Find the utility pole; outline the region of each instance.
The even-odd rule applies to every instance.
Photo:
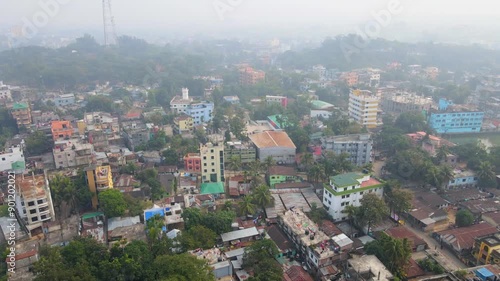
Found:
[[[102,1],[103,11],[103,17],[104,39],[104,45],[106,46],[115,45],[118,43],[117,40],[117,36],[116,34],[114,18],[112,14],[111,5],[111,0],[104,0]]]

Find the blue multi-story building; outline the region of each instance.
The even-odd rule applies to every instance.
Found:
[[[480,132],[484,116],[484,112],[438,112],[434,113],[431,113],[429,117],[429,126],[433,129],[438,133],[442,134],[461,133],[471,133]]]
[[[185,111],[185,113],[193,118],[193,124],[196,125],[211,121],[212,117],[212,113],[214,108],[214,104],[211,102],[204,101],[197,103],[193,103],[188,106]]]
[[[53,101],[56,107],[57,106],[62,106],[71,105],[75,103],[75,95],[73,94],[63,94],[54,98]]]

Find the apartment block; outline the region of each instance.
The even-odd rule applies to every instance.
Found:
[[[93,195],[92,200],[92,205],[95,210],[98,206],[98,193],[103,190],[110,188],[113,188],[113,180],[111,167],[108,165],[104,166],[92,166],[85,169],[85,176],[89,189]]]
[[[232,141],[226,143],[224,153],[225,163],[229,163],[235,157],[240,160],[242,164],[247,164],[252,162],[256,160],[256,151],[255,147],[248,143],[244,143],[239,141],[230,142]]]
[[[324,185],[323,204],[330,215],[333,217],[334,221],[347,220],[347,214],[342,212],[346,206],[353,206],[357,207],[361,205],[360,202],[364,194],[373,193],[382,198],[383,194],[383,183],[367,174],[353,172],[330,177],[329,183]]]
[[[23,152],[24,146],[24,141],[23,139],[19,145],[13,146],[8,149],[4,151],[0,152],[0,172],[13,171],[17,174],[18,173],[24,173],[25,169],[25,163],[24,150]]]
[[[136,146],[148,142],[152,137],[153,124],[145,124],[138,121],[129,121],[127,122],[123,122],[122,125],[123,136],[127,145],[130,150],[134,151]]]
[[[366,126],[368,128],[375,128],[377,125],[377,119],[379,102],[380,98],[376,95],[372,94],[371,91],[365,90],[359,90],[351,89],[349,96],[349,100],[348,113],[350,118],[362,126]]]
[[[414,93],[400,91],[399,91],[384,95],[383,94],[381,102],[381,109],[386,113],[399,114],[405,112],[415,111],[424,112],[428,112],[433,104],[432,98],[418,95]]]
[[[225,182],[224,171],[224,145],[220,143],[215,144],[207,143],[206,145],[200,144],[200,151],[202,175],[202,182]]]
[[[9,86],[2,83],[4,82],[0,81],[0,102],[2,103],[6,103],[4,102],[12,100],[12,98],[11,91]]]
[[[277,104],[285,108],[287,107],[288,103],[288,98],[284,96],[278,96],[266,95],[265,98],[267,104],[269,105],[273,104]]]
[[[63,106],[71,105],[75,104],[75,95],[73,94],[61,94],[63,95],[59,95],[52,99],[52,100],[56,106],[60,107]]]
[[[500,232],[492,235],[481,237],[475,237],[474,247],[472,252],[476,260],[477,265],[496,264],[500,264]]]
[[[182,114],[181,116],[178,116],[174,118],[174,125],[173,129],[176,134],[180,134],[187,133],[192,131],[194,127],[193,124],[194,124],[193,119],[192,117],[186,114]]]
[[[52,121],[51,124],[51,128],[52,136],[54,141],[71,138],[73,136],[74,130],[72,126],[70,121]]]
[[[189,90],[186,88],[182,88],[182,96],[176,96],[171,100],[170,104],[170,108],[174,113],[179,114],[183,113],[187,115],[192,117],[194,125],[199,125],[212,120],[214,105],[212,102],[205,101],[195,102],[193,100],[189,95]]]
[[[266,79],[265,78],[266,73],[264,71],[256,70],[251,67],[246,66],[248,67],[241,68],[240,71],[240,75],[239,80],[241,85],[254,85]]]
[[[199,153],[188,153],[184,158],[184,166],[185,172],[191,173],[200,174],[202,169],[201,168],[202,164],[201,163],[201,157]]]
[[[24,102],[19,102],[21,103],[14,103],[11,110],[12,117],[16,120],[18,127],[22,127],[23,126],[27,127],[31,125],[32,121],[30,105],[28,103]]]
[[[69,140],[55,141],[53,151],[54,162],[57,169],[61,169],[66,168],[82,166],[88,166],[94,163],[94,149],[92,144],[88,143],[83,143],[77,139],[73,139]]]
[[[481,131],[482,123],[483,125],[484,112],[470,111],[472,112],[459,111],[457,112],[437,112],[429,114],[429,126],[433,129],[438,133],[442,134],[461,133],[476,133]]]
[[[55,214],[48,180],[45,174],[33,175],[21,175],[16,178],[16,190],[17,194],[16,199],[16,207],[20,218],[30,232],[35,229],[41,228],[43,223],[46,222],[55,220]]]
[[[321,146],[323,153],[330,151],[336,154],[340,154],[345,153],[349,156],[348,160],[354,165],[361,166],[372,162],[372,153],[373,141],[370,134],[354,134],[352,135],[341,135],[337,136],[325,137],[321,138]]]

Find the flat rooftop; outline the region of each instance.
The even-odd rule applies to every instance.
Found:
[[[306,246],[316,245],[331,240],[328,236],[321,231],[319,229],[318,225],[308,218],[307,215],[300,210],[294,208],[294,209],[286,211],[282,216],[283,222],[289,227],[291,231],[297,235]],[[309,233],[306,236],[306,231]]]
[[[354,256],[350,259],[348,261],[349,266],[353,268],[357,273],[363,274],[370,273],[370,275],[374,276],[374,279],[379,280],[389,280],[393,279],[393,276],[382,263],[375,255],[367,255],[363,256]],[[378,276],[380,273],[380,279]]]
[[[46,180],[44,174],[37,175],[30,175],[18,177],[16,179],[16,185],[18,189],[22,195],[25,199],[45,197],[46,195],[45,191],[46,185]]]

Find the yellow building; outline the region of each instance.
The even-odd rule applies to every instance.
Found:
[[[21,103],[14,103],[11,110],[12,117],[16,120],[18,127],[24,126],[27,127],[32,124],[31,110],[29,104],[24,102],[19,102]]]
[[[351,89],[349,96],[349,101],[348,112],[351,119],[355,121],[359,124],[368,128],[375,128],[377,125],[377,117],[379,108],[379,104],[380,98],[376,95],[372,94],[372,92],[367,90],[363,90]]]
[[[86,175],[85,173],[87,183],[89,188],[93,195],[92,200],[92,206],[95,210],[98,205],[98,193],[103,190],[110,188],[113,188],[113,182],[111,168],[110,166],[94,166],[86,169]]]
[[[212,182],[224,182],[224,147],[223,143],[217,144],[208,143],[205,145],[200,144],[201,169],[202,181],[203,183]]]
[[[480,237],[475,239],[473,253],[477,260],[477,265],[492,264],[500,264],[500,232],[492,235],[484,237]]]
[[[191,132],[193,129],[193,118],[190,116],[184,114],[175,118],[174,119],[174,129],[175,133],[180,134],[181,134],[185,132]]]

